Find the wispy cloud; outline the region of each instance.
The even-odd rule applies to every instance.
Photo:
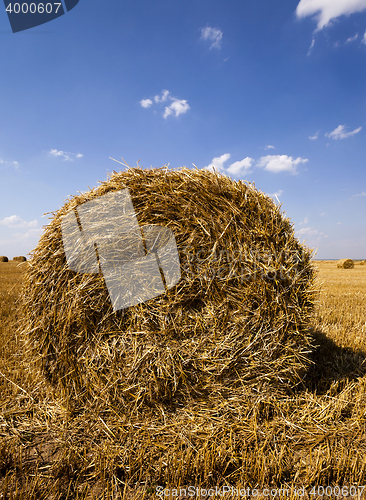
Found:
[[[359,36],[357,32],[354,36],[347,38],[344,42],[342,41],[336,41],[334,44],[334,46],[335,48],[343,46],[351,43],[357,40]]]
[[[321,232],[312,227],[305,227],[295,231],[297,236],[322,236],[325,235]]]
[[[149,108],[153,103],[151,99],[143,99],[140,101],[140,105],[144,108]]]
[[[221,47],[221,43],[223,35],[223,32],[217,28],[207,27],[201,29],[201,39],[209,41],[211,43],[210,48],[210,49],[215,48],[220,49]]]
[[[309,222],[307,217],[305,217],[303,221],[299,223],[299,225],[303,225],[308,223]]]
[[[204,167],[204,169],[212,171],[216,170],[217,172],[234,175],[241,175],[246,174],[251,172],[251,167],[254,161],[252,158],[248,157],[244,158],[243,160],[234,162],[230,166],[226,167],[223,165],[230,159],[231,155],[227,153],[217,157],[213,158],[212,162],[208,166]]]
[[[168,90],[163,90],[161,96],[157,95],[155,95],[154,99],[156,103],[168,101],[167,100],[170,93]]]
[[[357,32],[353,37],[349,37],[346,41],[345,43],[350,43],[357,40],[359,35],[358,34]]]
[[[43,231],[41,227],[35,228],[30,228],[23,232],[19,232],[14,233],[7,237],[0,240],[0,245],[3,249],[5,255],[11,253],[12,253],[12,249],[16,248],[18,256],[22,252],[25,256],[29,249],[30,248],[35,247]],[[6,250],[8,246],[9,250]]]
[[[309,136],[310,141],[311,140],[315,140],[318,139],[319,135],[319,131],[317,131],[313,136]]]
[[[43,231],[37,220],[27,221],[16,215],[11,215],[0,220],[0,246],[3,250],[3,255],[26,255],[30,248],[34,248],[37,244],[37,242]]]
[[[291,156],[285,155],[268,155],[260,158],[256,166],[270,172],[275,173],[288,172],[294,175],[298,174],[297,166],[308,162],[308,159],[303,158],[299,157],[295,159]]]
[[[306,235],[311,236],[319,234],[319,231],[311,227],[306,227],[296,231],[297,234],[300,235]]]
[[[268,150],[269,149],[277,149],[272,145],[266,145],[264,149]]]
[[[331,132],[330,133],[326,133],[325,136],[334,139],[334,140],[343,139],[350,137],[358,133],[362,130],[362,126],[350,132],[346,132],[346,129],[345,125],[339,125],[338,127]]]
[[[37,228],[38,226],[38,222],[39,221],[35,220],[28,222],[22,219],[21,218],[21,217],[17,215],[13,215],[11,216],[3,218],[5,219],[0,220],[0,225],[9,227],[10,228]]]
[[[309,16],[315,16],[317,23],[317,30],[320,30],[328,25],[334,19],[344,15],[348,15],[366,10],[366,0],[300,0],[300,1],[296,9],[296,14],[298,18],[303,18]]]
[[[366,44],[366,30],[362,39],[362,43],[365,44]]]
[[[1,159],[0,160],[0,165],[3,165],[5,167],[10,167],[16,169],[14,170],[18,170],[19,166],[19,162],[15,161],[8,161]]]
[[[366,196],[366,192],[362,191],[364,192],[358,194],[354,194],[353,197],[362,197]]]
[[[315,38],[313,38],[307,54],[307,56],[311,56],[310,55],[315,44]]]
[[[269,196],[273,198],[276,198],[277,202],[280,203],[279,197],[283,194],[284,191],[283,190],[279,190],[274,193],[268,193],[267,196]]]
[[[57,157],[61,157],[66,161],[72,161],[68,154],[62,151],[58,151],[57,149],[51,149],[49,153],[52,156]]]
[[[63,152],[65,151],[55,149],[51,149],[49,152],[49,155],[55,157],[63,158],[63,161],[74,161],[73,157],[77,158],[78,159],[84,156],[82,155],[84,154],[76,153],[78,154],[67,152]]]

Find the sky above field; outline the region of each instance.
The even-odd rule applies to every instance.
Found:
[[[366,258],[366,0],[227,0],[123,0],[111,2],[81,0],[74,9],[49,23],[17,33],[12,33],[5,8],[0,5],[0,189],[0,255],[26,255],[34,249],[50,215],[43,214],[58,210],[68,197],[106,180],[108,172],[126,168],[108,158],[123,159],[131,166],[158,167],[169,164],[171,168],[214,168],[234,179],[254,182],[258,189],[273,197],[293,223],[298,237],[316,251],[317,259]]]

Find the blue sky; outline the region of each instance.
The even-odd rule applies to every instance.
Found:
[[[214,168],[234,178],[254,182],[258,189],[278,199],[287,215],[294,223],[297,236],[310,247],[318,249],[316,259],[366,258],[366,0],[234,0],[225,2],[216,0],[132,0],[107,2],[81,0],[73,10],[49,23],[18,33],[12,33],[5,9],[0,7],[0,255],[26,255],[36,246],[43,227],[48,221],[44,213],[58,210],[68,196],[95,186],[107,178],[107,172],[124,168],[108,158],[125,159],[129,165],[154,166]]]

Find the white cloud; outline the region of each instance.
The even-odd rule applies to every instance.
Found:
[[[309,136],[310,141],[311,140],[314,140],[318,139],[319,133],[319,131],[317,132],[312,136]]]
[[[65,158],[65,160],[67,160],[72,161],[70,157],[65,153],[63,151],[59,151],[56,149],[52,149],[51,148],[50,153],[51,156],[60,157],[60,156]]]
[[[366,31],[365,31],[362,41],[362,43],[366,44]]]
[[[38,227],[39,228],[31,228],[24,232],[18,232],[13,234],[9,237],[5,239],[0,239],[0,245],[3,250],[3,255],[17,255],[21,254],[26,255],[30,248],[35,247],[42,233],[42,229]]]
[[[20,227],[29,228],[37,228],[38,226],[38,221],[36,220],[28,222],[23,220],[22,218],[17,215],[13,215],[11,216],[3,218],[5,219],[0,220],[0,225],[6,226],[10,228],[22,228]]]
[[[306,227],[296,231],[296,234],[299,236],[309,236],[322,235],[324,234],[320,232],[312,227]]]
[[[0,221],[0,245],[3,255],[8,255],[10,259],[11,255],[27,255],[30,249],[35,247],[43,231],[42,227],[40,227],[37,220],[29,221],[23,220],[19,215],[12,215],[1,220]]]
[[[366,0],[300,0],[300,1],[296,9],[296,14],[298,18],[301,18],[309,16],[315,16],[317,21],[317,30],[320,30],[329,24],[331,20],[343,15],[349,15],[353,13],[360,12],[366,9]]]
[[[39,239],[39,237],[42,233],[42,229],[38,227],[39,228],[33,228],[29,229],[24,233],[16,233],[12,234],[13,242],[17,241],[24,242],[24,240],[28,240],[32,238],[33,239],[36,235]]]
[[[272,145],[269,145],[265,146],[265,148],[266,150],[271,149],[277,149]]]
[[[154,99],[156,103],[163,102],[167,101],[167,99],[169,95],[170,92],[168,90],[164,90],[163,89],[162,94],[160,98],[159,95],[156,95],[154,98]],[[152,105],[152,102],[151,103]]]
[[[350,132],[346,132],[345,129],[345,125],[339,125],[338,127],[331,132],[324,135],[327,137],[335,139],[333,140],[344,139],[354,135],[358,133],[362,130],[362,126]]]
[[[49,152],[50,155],[55,157],[59,157],[63,158],[64,161],[73,161],[72,155],[73,157],[79,158],[83,157],[83,154],[78,153],[78,154],[68,152],[60,151],[56,149],[51,149]]]
[[[232,157],[228,152],[218,157],[213,158],[212,162],[203,168],[212,171],[216,171],[224,174],[239,175],[247,174],[252,172],[251,168],[254,165],[259,168],[264,168],[264,170],[275,173],[285,172],[289,172],[294,175],[299,173],[297,170],[297,166],[308,162],[308,159],[299,157],[295,159],[293,157],[286,155],[271,155],[263,156],[255,163],[254,158],[247,157],[240,161],[237,161],[228,166],[223,165]],[[277,197],[283,192],[281,191],[268,196]]]
[[[140,101],[140,105],[144,108],[149,108],[153,103],[151,99],[143,99]]]
[[[358,39],[358,33],[356,33],[353,37],[349,37],[346,41],[345,43],[350,43]]]
[[[201,29],[201,39],[206,40],[207,40],[212,43],[211,44],[210,49],[215,48],[221,49],[221,42],[223,34],[222,31],[216,28],[208,27]]]
[[[291,156],[285,155],[268,155],[260,158],[257,163],[257,167],[263,168],[268,171],[275,173],[285,172],[289,172],[294,175],[298,173],[297,170],[297,165],[308,162],[308,159],[300,158],[295,159]]]
[[[353,197],[361,197],[366,196],[366,192],[362,191],[364,192],[357,194],[353,195]]]
[[[171,115],[175,113],[176,117],[187,112],[190,108],[186,100],[182,100],[174,99],[172,103],[168,106],[165,109],[163,117],[166,118]]]
[[[168,101],[168,99],[173,102],[167,106],[165,108],[163,115],[164,118],[173,115],[176,117],[187,112],[190,108],[189,104],[188,104],[187,100],[181,100],[171,96],[169,90],[163,90],[161,95],[155,95],[154,100],[156,104]],[[144,99],[140,101],[140,105],[145,108],[148,108],[154,104],[151,99]]]
[[[250,169],[254,161],[254,159],[249,157],[247,157],[243,159],[243,160],[235,162],[228,167],[226,171],[231,174],[233,175],[237,175],[249,173],[252,171]]]
[[[230,166],[226,167],[223,165],[230,159],[231,155],[228,153],[222,155],[219,157],[215,157],[212,161],[208,166],[204,167],[205,170],[216,171],[224,174],[239,175],[250,173],[250,169],[255,159],[248,157],[244,158],[243,160],[232,163]]]
[[[228,153],[220,156],[221,157],[216,157],[212,160],[211,164],[205,167],[204,168],[204,169],[212,171],[217,170],[215,171],[223,173],[225,170],[223,164],[232,156]]]
[[[308,223],[308,219],[306,216],[303,221],[299,223],[299,225],[303,225]]]

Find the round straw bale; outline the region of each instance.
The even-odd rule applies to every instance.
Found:
[[[349,269],[354,268],[354,261],[351,259],[339,259],[337,263],[337,267],[340,268]]]
[[[14,261],[24,262],[27,261],[26,257],[22,256],[16,256],[18,257],[14,257],[13,260]]]
[[[140,167],[112,173],[100,186],[68,199],[64,206],[55,213],[32,255],[32,266],[27,267],[23,294],[24,312],[21,328],[26,335],[29,347],[47,379],[71,399],[84,397],[133,405],[171,403],[215,393],[229,397],[253,386],[290,387],[299,382],[309,364],[312,341],[310,326],[315,298],[315,274],[310,251],[295,238],[293,225],[271,198],[256,189],[254,185],[205,170],[144,169]],[[86,203],[127,187],[140,226],[157,225],[172,229],[179,254],[181,277],[177,283],[159,296],[121,310],[114,311],[103,274],[80,273],[69,269],[63,244],[61,224],[64,216]]]
[[[0,262],[8,262],[8,257],[4,256],[0,256]]]
[[[366,264],[366,260],[363,260],[359,262],[359,265],[365,265]]]

